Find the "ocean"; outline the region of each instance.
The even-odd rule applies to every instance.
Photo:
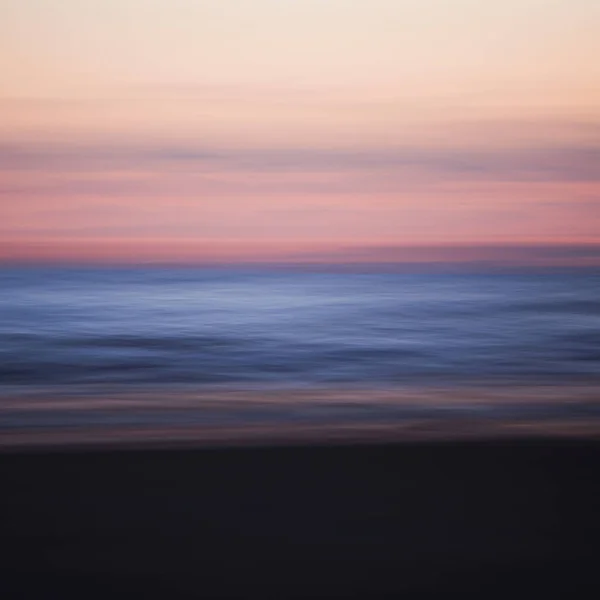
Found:
[[[567,387],[586,385],[586,416],[596,415],[593,402],[600,377],[600,275],[581,272],[526,274],[429,274],[318,272],[276,269],[49,267],[5,267],[0,270],[0,428],[0,434],[35,427],[81,426],[92,423],[128,424],[235,423],[239,425],[300,419],[313,423],[342,418],[355,422],[407,419],[406,408],[390,407],[390,396],[412,393],[411,412],[429,405],[413,398],[424,390],[442,390],[456,400],[451,406],[466,407],[457,390],[477,389],[479,395],[501,391],[502,401],[493,405],[531,406],[519,396],[506,390],[533,390],[536,397]],[[108,411],[102,400],[135,398],[136,411]],[[197,399],[196,413],[167,410],[183,397]],[[144,399],[159,395],[161,412],[143,413]],[[344,414],[326,409],[333,397],[347,400]],[[304,398],[304,408],[282,409],[289,404],[276,398]],[[565,394],[563,407],[573,409],[572,396]],[[68,410],[55,402],[69,398]],[[271,398],[267,408],[258,399]],[[247,398],[242,411],[238,403]]]

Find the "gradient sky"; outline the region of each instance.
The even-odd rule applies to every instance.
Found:
[[[286,260],[301,256],[318,260],[447,259],[481,255],[468,247],[511,245],[539,261],[600,261],[600,149],[600,4],[595,0],[145,0],[0,0],[0,240],[0,258],[56,258],[158,260]],[[422,249],[407,256],[398,250],[408,246]],[[569,247],[567,254],[556,255],[554,245]]]

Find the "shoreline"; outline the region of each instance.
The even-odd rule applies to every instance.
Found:
[[[239,446],[335,443],[386,443],[437,440],[487,439],[560,438],[600,439],[600,385],[582,382],[577,385],[432,386],[374,389],[237,390],[227,389],[164,390],[126,389],[111,392],[98,390],[91,396],[74,390],[69,395],[60,395],[58,390],[35,394],[0,396],[0,452],[25,450],[28,446],[50,450],[54,448],[177,447]]]
[[[574,419],[557,422],[526,421],[522,422],[465,420],[439,421],[429,420],[408,421],[400,425],[317,426],[273,427],[201,428],[148,429],[143,427],[93,430],[82,428],[71,430],[54,429],[40,432],[20,431],[0,434],[0,455],[12,453],[31,452],[76,451],[149,450],[274,447],[297,446],[363,445],[403,444],[437,442],[457,443],[468,442],[506,442],[528,440],[548,442],[566,440],[578,440],[583,443],[600,441],[600,420]]]

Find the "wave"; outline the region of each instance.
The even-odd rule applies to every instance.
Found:
[[[90,270],[15,272],[5,279],[0,305],[0,385],[172,383],[316,386],[337,382],[365,386],[418,380],[490,377],[553,380],[559,378],[600,376],[600,311],[598,279],[592,276],[550,275],[536,277],[355,275],[315,276],[308,274],[214,274],[191,270],[97,272]]]

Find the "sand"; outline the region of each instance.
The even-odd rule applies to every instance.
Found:
[[[328,444],[274,442],[236,447],[142,449],[111,446],[46,450],[25,447],[0,454],[2,567],[1,598],[439,598],[567,598],[600,597],[596,565],[600,532],[600,442],[580,434],[576,436],[461,440],[347,443],[330,440]]]

